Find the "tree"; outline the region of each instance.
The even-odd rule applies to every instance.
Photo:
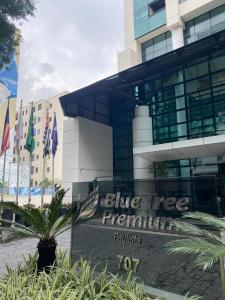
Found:
[[[13,53],[14,53],[17,46],[19,42],[18,34],[16,34],[17,30],[14,21],[26,20],[28,16],[33,16],[35,8],[34,0],[1,0],[0,3],[0,70],[5,64],[9,63]]]
[[[52,183],[48,178],[44,178],[39,184],[39,188],[40,187],[43,189],[45,189],[51,186],[52,184]]]
[[[211,229],[210,231],[196,225],[182,221],[171,221],[172,225],[173,225],[182,232],[189,235],[185,238],[169,242],[167,245],[169,253],[174,254],[178,254],[195,255],[197,256],[195,261],[196,265],[201,267],[205,270],[211,267],[215,262],[220,262],[221,276],[223,292],[223,299],[225,299],[225,279],[224,268],[225,246],[225,239],[221,238],[221,232],[225,232],[225,218],[219,218],[209,214],[198,212],[189,212],[184,214],[184,218],[186,218],[199,221]]]
[[[56,258],[56,247],[57,249],[56,237],[71,227],[71,220],[73,216],[73,225],[87,220],[93,216],[95,212],[96,203],[96,199],[98,199],[98,188],[96,188],[87,198],[86,200],[73,206],[64,216],[60,216],[60,209],[66,192],[63,188],[57,191],[48,208],[44,209],[30,208],[23,208],[14,203],[8,202],[0,203],[0,208],[4,208],[12,210],[13,212],[21,215],[28,224],[30,224],[29,228],[15,222],[4,220],[0,220],[1,221],[15,226],[10,227],[10,229],[14,234],[18,234],[26,236],[38,238],[39,240],[37,247],[38,251],[37,267],[38,271],[48,271],[50,266],[54,265]]]
[[[5,180],[4,183],[1,179],[0,182],[0,188],[6,188],[8,184]]]

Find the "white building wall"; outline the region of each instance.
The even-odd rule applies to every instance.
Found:
[[[141,63],[142,61],[141,46],[140,42],[135,40],[134,37],[134,25],[133,4],[133,0],[124,0],[124,42],[125,50],[120,53],[118,53],[118,71],[120,71],[124,70]]]
[[[70,202],[72,198],[72,183],[78,181],[78,163],[79,129],[79,120],[74,118],[68,118],[64,120],[63,131],[63,155],[62,162],[63,160],[62,171],[62,185],[65,189],[69,189],[64,200],[66,202]]]
[[[109,126],[83,118],[79,118],[79,143],[78,166],[79,170],[78,179],[79,182],[83,182],[92,181],[96,177],[113,176],[113,156],[112,133],[112,128]]]
[[[205,13],[223,4],[225,4],[225,1],[223,0],[188,0],[179,5],[179,9],[180,15],[183,21],[187,21],[197,17],[200,15]],[[176,1],[178,0],[174,0],[172,1]]]
[[[63,157],[63,171],[62,169],[63,187],[66,189],[70,188],[66,196],[65,201],[70,202],[72,198],[72,184],[75,182],[86,182],[93,181],[96,177],[109,176],[113,176],[113,158],[112,135],[112,127],[79,117],[77,118],[69,118],[64,121]]]
[[[135,40],[134,35],[134,25],[133,0],[124,0],[124,43],[125,47],[124,51],[118,54],[118,71],[122,71],[132,67],[142,62],[142,57],[141,44],[167,31],[171,31],[172,36],[172,40],[173,50],[178,48],[184,46],[184,39],[183,32],[185,28],[185,22],[197,17],[223,4],[225,4],[225,0],[188,0],[182,3],[179,3],[179,0],[166,0],[166,18],[167,24]]]

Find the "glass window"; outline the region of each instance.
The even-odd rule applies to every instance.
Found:
[[[170,31],[160,35],[142,44],[142,55],[143,61],[146,61],[154,58],[164,54],[172,50],[172,39]]]
[[[211,13],[211,20],[212,32],[215,33],[224,29],[225,27],[225,7],[224,5],[214,9]]]
[[[218,71],[222,69],[225,69],[225,55],[224,51],[221,52],[216,55],[213,55],[212,60],[211,58],[210,63],[211,71],[213,72]]]
[[[183,82],[183,70],[179,70],[179,71],[174,72],[165,76],[163,82],[164,86],[176,85],[177,84],[181,82]]]
[[[225,72],[223,69],[223,71],[213,74],[212,75],[212,85],[215,86],[225,84]]]
[[[195,41],[206,37],[212,34],[220,31],[225,29],[225,5],[223,5],[219,7],[190,21],[188,21],[185,25],[185,29],[184,34],[185,44],[189,44]]]
[[[208,62],[207,60],[203,62],[186,68],[185,71],[185,79],[188,80],[205,75],[206,74],[209,72],[208,67]]]
[[[151,2],[148,7],[149,16],[151,16],[157,13],[163,9],[165,8],[165,0],[154,0],[156,1]]]
[[[141,8],[136,11],[135,12],[135,16],[134,14],[135,20],[135,22],[140,22],[144,19],[148,17],[148,13],[145,6]]]
[[[208,13],[205,14],[195,19],[195,29],[196,39],[198,40],[207,36],[211,34],[210,18],[210,14]]]

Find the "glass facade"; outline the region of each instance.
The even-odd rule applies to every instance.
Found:
[[[138,38],[166,24],[166,13],[165,8],[162,9],[151,15],[149,12],[149,4],[157,2],[158,1],[152,0],[133,0],[134,14],[134,26],[135,38]]]
[[[215,9],[196,18],[186,23],[185,26],[184,36],[185,44],[189,44],[196,41],[206,37],[220,31],[225,29],[225,5],[222,5]]]
[[[209,175],[214,175],[218,174],[219,171],[218,166],[218,161],[217,157],[206,157],[204,158],[199,158],[182,160],[170,161],[156,162],[155,165],[155,173],[156,177],[188,177],[192,176]]]
[[[133,152],[132,129],[132,120],[134,116],[134,104],[129,100],[118,98],[114,98],[112,103],[113,103],[112,107],[113,115],[112,113],[113,123],[113,173],[116,178],[131,179],[133,178]]]
[[[153,144],[160,144],[218,135],[225,134],[225,30],[193,45],[189,45],[146,63],[135,67],[104,80],[86,90],[78,91],[73,99],[73,94],[63,97],[62,105],[66,116],[73,117],[81,116],[111,126],[113,130],[113,173],[116,178],[133,179],[133,158],[132,121],[136,105],[148,105],[152,119],[153,137]],[[201,158],[173,161],[155,162],[155,177],[189,177],[201,175],[214,175],[222,180],[220,186],[225,196],[225,157],[201,157]]]
[[[142,61],[144,62],[164,54],[172,50],[172,39],[171,32],[167,32],[165,33],[160,35],[142,44]]]
[[[166,70],[156,75],[147,77],[137,84],[132,87],[132,93],[137,99],[142,100],[149,106],[153,124],[153,138],[154,144],[159,144],[203,137],[225,134],[225,50],[221,50],[194,60],[190,60],[175,68]],[[225,179],[225,167],[224,158],[221,163],[221,158],[214,157],[202,158],[157,162],[154,167],[155,173],[155,177],[186,177],[202,175],[214,175]],[[225,194],[224,188],[223,194]]]
[[[147,78],[135,88],[133,90],[134,95],[139,99],[143,99],[149,105],[153,122],[154,144],[158,144],[177,141],[222,134],[225,134],[225,51],[224,51],[187,63],[173,70],[169,70],[161,74]]]

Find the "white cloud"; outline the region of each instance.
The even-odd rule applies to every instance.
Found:
[[[122,48],[123,23],[122,16],[122,0],[115,0],[111,1],[101,0],[40,0],[37,6],[36,17],[29,19],[29,22],[23,24],[22,31],[23,41],[21,47],[18,99],[22,98],[26,102],[39,99],[49,97],[61,91],[68,90],[72,91],[96,81],[117,72],[117,54]]]

